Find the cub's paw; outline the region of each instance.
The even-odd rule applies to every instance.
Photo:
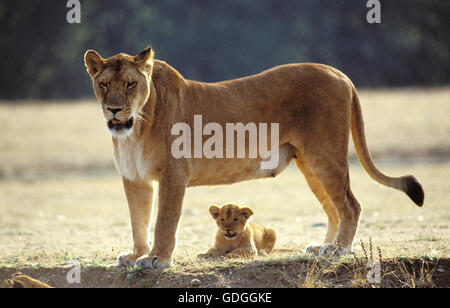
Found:
[[[136,261],[136,260],[140,257],[130,252],[123,252],[122,254],[121,252],[117,258],[117,266],[120,266],[133,267]]]
[[[310,243],[312,244],[307,245],[305,249],[305,253],[310,254],[317,256],[319,255],[320,250],[322,246],[321,244],[314,243]]]
[[[162,269],[167,268],[171,266],[172,260],[169,258],[165,258],[152,255],[146,255],[141,257],[135,262],[135,266],[145,269],[151,268],[152,269]]]
[[[319,256],[330,257],[339,257],[348,254],[350,251],[350,249],[337,246],[337,245],[327,243],[321,246],[319,252]]]
[[[227,256],[224,257],[229,258],[252,258],[257,256],[257,252],[253,250],[241,249],[237,249],[233,251],[225,255]]]
[[[213,256],[207,253],[200,253],[199,254],[198,253],[196,257],[198,258],[205,259],[207,259],[212,258]]]

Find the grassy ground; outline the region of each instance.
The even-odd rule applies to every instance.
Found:
[[[148,273],[140,271],[117,269],[114,265],[117,254],[132,247],[131,230],[125,198],[119,176],[112,166],[112,149],[110,137],[97,104],[91,101],[64,103],[54,102],[46,103],[0,104],[0,119],[4,127],[0,135],[0,255],[0,283],[18,270],[56,286],[153,286],[188,287],[193,278],[199,279],[204,287],[219,286],[248,287],[371,286],[366,279],[366,258],[370,260],[370,245],[377,261],[381,250],[382,286],[410,287],[433,286],[449,286],[449,267],[450,213],[448,207],[450,186],[447,179],[450,174],[450,124],[448,120],[450,88],[430,90],[413,89],[380,91],[362,91],[361,96],[369,146],[380,168],[390,175],[415,174],[423,184],[426,193],[425,206],[419,209],[402,193],[383,187],[372,181],[357,163],[351,164],[351,182],[354,193],[363,207],[359,231],[355,240],[355,255],[334,261],[307,257],[301,250],[310,242],[321,242],[326,232],[326,216],[308,188],[300,172],[292,165],[276,179],[259,180],[232,185],[195,188],[189,189],[185,199],[174,266],[164,271]],[[274,253],[251,261],[235,260],[200,261],[195,258],[196,254],[207,249],[213,238],[215,226],[207,211],[208,204],[230,201],[252,207],[255,211],[254,221],[277,229],[279,237]],[[74,259],[82,265],[82,285],[69,285],[64,278]]]

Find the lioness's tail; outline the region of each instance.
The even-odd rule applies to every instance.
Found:
[[[399,177],[389,177],[378,170],[374,163],[368,150],[365,137],[364,126],[359,98],[355,89],[353,87],[353,98],[351,116],[351,131],[357,155],[363,167],[371,177],[371,178],[380,183],[389,187],[405,192],[418,206],[422,206],[424,201],[424,192],[422,186],[414,176],[410,175]]]

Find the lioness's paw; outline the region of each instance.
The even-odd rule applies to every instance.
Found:
[[[305,253],[310,254],[317,256],[319,255],[319,252],[322,246],[322,245],[316,243],[312,243],[308,245],[307,245],[305,249]]]
[[[271,251],[268,249],[262,249],[258,251],[258,255],[263,256],[268,256],[266,255],[270,254]]]
[[[117,259],[117,266],[123,266],[130,267],[134,266],[135,263],[139,256],[129,252],[122,252],[124,253],[120,253]]]
[[[172,263],[170,258],[162,258],[162,257],[146,255],[141,257],[136,261],[135,266],[139,267],[143,269],[149,268],[156,269],[161,269],[165,268],[170,267],[171,263]]]
[[[333,244],[325,244],[320,248],[319,253],[320,256],[329,257],[333,256],[334,257],[339,257],[348,254],[350,251],[350,249],[337,246]]]

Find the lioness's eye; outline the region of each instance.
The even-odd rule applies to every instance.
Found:
[[[236,218],[234,218],[233,222],[237,222],[239,220]]]
[[[136,87],[137,82],[135,81],[131,81],[133,82],[128,82],[127,84],[127,88],[130,89],[134,87],[135,85]]]
[[[106,82],[100,82],[99,84],[102,88],[107,89],[108,85]]]
[[[221,218],[221,221],[224,222],[224,218]]]

